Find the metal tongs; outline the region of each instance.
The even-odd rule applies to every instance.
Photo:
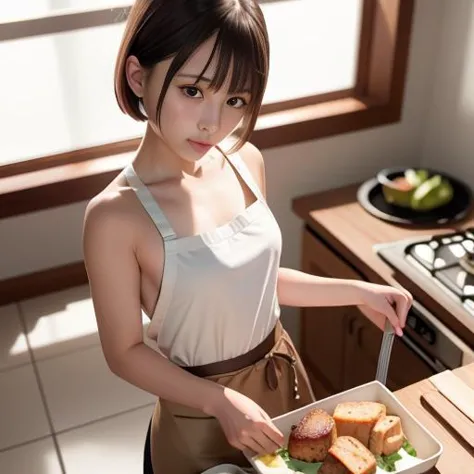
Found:
[[[395,333],[390,321],[386,318],[383,336],[380,349],[378,362],[376,375],[375,379],[385,385],[386,385],[388,370],[390,359]]]

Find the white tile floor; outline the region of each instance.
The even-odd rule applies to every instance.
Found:
[[[7,474],[101,474],[105,473],[130,474],[142,472],[143,445],[155,398],[123,381],[109,371],[101,351],[92,304],[87,285],[9,305],[0,308],[0,474]]]

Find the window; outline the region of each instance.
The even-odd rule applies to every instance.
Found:
[[[117,9],[110,17],[120,19],[114,24],[0,42],[0,61],[16,74],[4,74],[0,80],[2,112],[0,123],[2,129],[9,129],[0,143],[0,165],[131,139],[141,135],[145,124],[135,122],[122,114],[117,107],[113,90],[113,72],[116,53],[123,32],[125,15]],[[264,102],[268,104],[352,88],[355,83],[357,53],[359,48],[361,0],[334,0],[330,2],[316,2],[312,0],[275,0],[262,3],[268,26],[271,45],[271,72]],[[52,9],[55,4],[45,0],[30,1],[26,3],[18,3],[4,8],[2,16],[13,19],[26,15],[51,15],[65,11]],[[62,3],[72,8],[93,6],[92,0],[86,1],[70,0]],[[96,7],[113,6],[113,0],[102,0]],[[288,39],[288,25],[299,24]],[[28,140],[24,140],[25,124],[28,128]]]
[[[326,1],[304,0],[281,0],[262,4],[270,39],[271,49],[271,61],[270,74],[264,103],[272,103],[353,88],[355,84],[359,46],[362,6],[362,0],[336,0]],[[293,29],[288,25],[299,25]]]
[[[0,6],[0,60],[12,74],[3,74],[0,80],[0,125],[5,132],[0,143],[0,217],[7,216],[90,198],[118,172],[128,157],[122,155],[135,149],[145,125],[131,120],[120,112],[115,102],[112,83],[114,62],[129,5],[117,7],[117,0],[25,0]],[[260,0],[267,20],[271,44],[271,72],[262,110],[252,141],[262,148],[281,145],[399,120],[413,4],[413,0],[332,0],[328,2],[309,0]]]
[[[0,142],[0,165],[9,162],[36,158],[137,137],[144,132],[144,124],[136,122],[122,114],[116,103],[113,88],[114,52],[118,49],[123,29],[123,23],[114,24],[48,35],[31,37],[9,42],[0,43],[0,60],[13,74],[3,74],[0,80],[1,127],[8,130]],[[26,132],[29,140],[23,140]]]

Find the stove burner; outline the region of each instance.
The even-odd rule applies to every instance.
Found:
[[[415,243],[408,246],[405,250],[405,254],[410,256],[436,279],[440,282],[448,289],[459,297],[462,301],[474,306],[474,229],[468,229],[467,231],[444,235],[437,236],[428,241]]]
[[[461,258],[459,263],[464,270],[471,275],[474,276],[474,251],[472,250],[467,250],[464,256]]]

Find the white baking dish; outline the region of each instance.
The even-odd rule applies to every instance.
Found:
[[[287,440],[292,426],[298,423],[307,412],[314,408],[325,409],[331,416],[338,403],[349,401],[376,401],[386,405],[388,414],[400,416],[403,429],[407,439],[416,450],[419,461],[416,465],[395,471],[400,474],[422,474],[434,466],[442,453],[443,449],[440,443],[396,398],[384,385],[377,381],[373,381],[321,400],[273,419],[274,424],[285,434]],[[280,469],[267,467],[255,461],[249,453],[245,453],[257,473],[264,474],[279,474],[284,472]],[[383,474],[387,472],[378,468],[377,473]]]

